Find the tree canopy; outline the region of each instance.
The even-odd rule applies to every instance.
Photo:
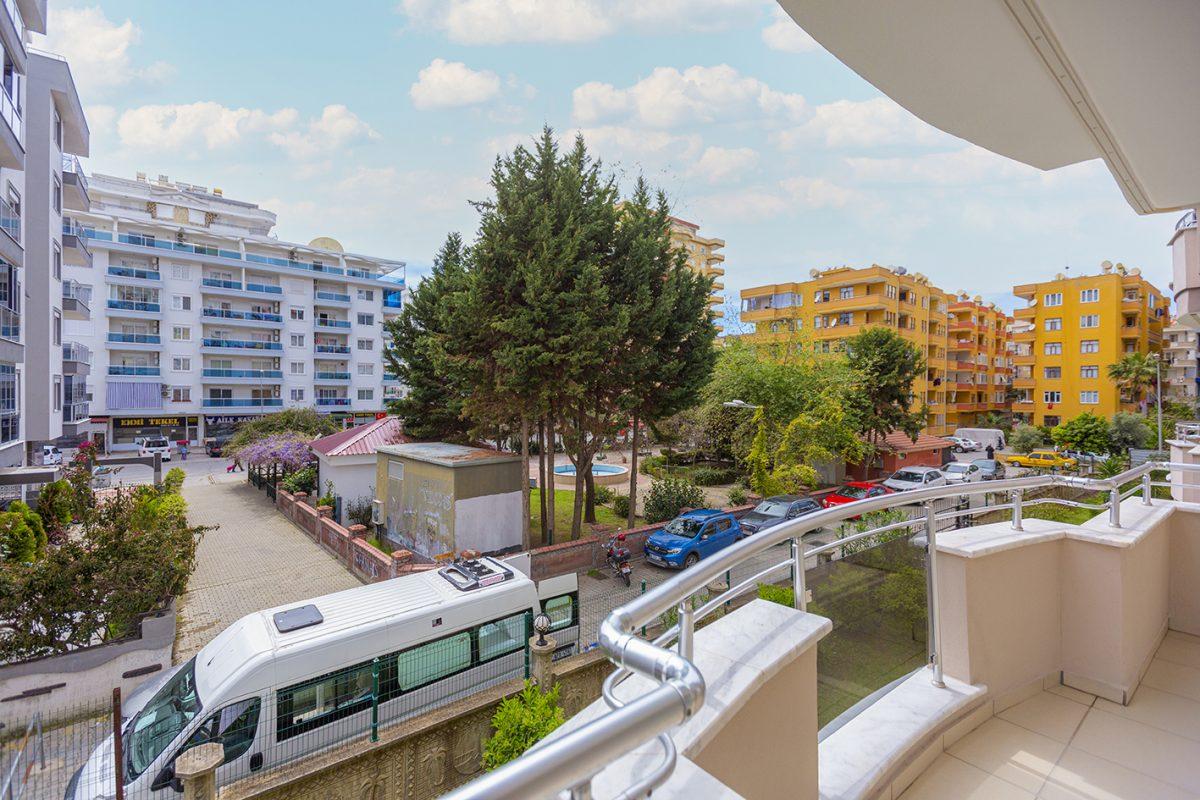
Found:
[[[872,327],[848,339],[845,344],[848,364],[858,383],[853,398],[861,433],[875,445],[893,431],[902,430],[915,441],[926,423],[927,413],[924,403],[914,412],[913,383],[925,369],[924,358],[919,349],[894,331],[884,327]]]

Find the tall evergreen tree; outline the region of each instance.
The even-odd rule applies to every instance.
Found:
[[[914,404],[913,383],[925,368],[923,356],[916,346],[910,343],[894,331],[881,327],[872,327],[846,340],[847,362],[858,383],[850,399],[851,406],[856,410],[861,432],[871,444],[878,445],[891,431],[902,430],[915,441],[926,422],[927,411],[923,403],[918,411],[911,411]]]

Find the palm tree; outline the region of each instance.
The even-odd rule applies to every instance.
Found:
[[[1124,355],[1120,360],[1108,366],[1108,377],[1134,402],[1140,401],[1145,390],[1156,382],[1156,359],[1151,354],[1136,352]]]

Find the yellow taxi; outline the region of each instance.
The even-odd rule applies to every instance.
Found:
[[[1014,454],[1007,457],[1007,464],[1029,468],[1052,469],[1071,469],[1076,467],[1078,463],[1076,459],[1051,450],[1034,450],[1027,454]]]

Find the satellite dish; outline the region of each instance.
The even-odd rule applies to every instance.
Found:
[[[815,278],[819,277],[820,273],[819,269],[814,268],[809,271],[810,278]]]
[[[903,275],[907,274],[907,269],[902,266],[894,266],[893,271],[898,275]]]
[[[326,237],[322,236],[316,238],[309,242],[309,247],[317,249],[340,253],[344,252],[343,246],[335,239],[331,237]]]

